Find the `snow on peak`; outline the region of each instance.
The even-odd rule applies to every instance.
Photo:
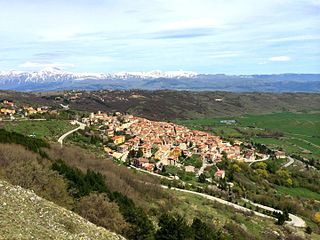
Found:
[[[114,73],[113,75],[116,77],[125,78],[132,77],[151,78],[172,78],[189,77],[193,77],[198,75],[197,73],[189,71],[177,70],[179,71],[168,71],[166,72],[158,70],[153,70],[155,71],[143,72],[122,72]]]

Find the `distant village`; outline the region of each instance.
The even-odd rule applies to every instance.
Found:
[[[242,149],[241,145],[244,144],[240,141],[236,141],[232,144],[220,138],[205,132],[190,129],[173,123],[153,121],[131,115],[124,115],[118,112],[111,114],[99,112],[91,113],[87,118],[82,118],[82,122],[89,126],[96,126],[109,141],[111,144],[104,145],[104,151],[112,157],[121,161],[127,162],[136,167],[152,172],[157,172],[166,166],[174,166],[183,169],[184,171],[194,173],[199,176],[209,167],[215,166],[216,169],[214,178],[225,178],[225,170],[217,168],[216,163],[220,162],[224,158],[245,161],[247,160],[254,161],[257,156],[262,158],[261,154],[257,153],[254,148],[248,149]],[[190,158],[195,158],[201,164],[186,164]]]
[[[17,118],[22,118],[29,117],[36,114],[53,113],[57,113],[57,111],[55,110],[50,110],[48,106],[37,107],[25,104],[23,105],[16,104],[15,102],[7,100],[2,100],[0,103],[0,121],[5,120],[14,120]]]

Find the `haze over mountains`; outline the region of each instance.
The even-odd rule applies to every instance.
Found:
[[[125,90],[132,89],[158,90],[161,89],[184,90],[207,91],[212,90],[240,92],[320,92],[320,74],[282,74],[260,75],[236,75],[214,74],[200,74],[193,72],[183,70],[166,72],[161,71],[141,72],[98,73],[78,73],[66,72],[56,68],[46,68],[37,72],[20,72],[16,71],[0,72],[0,90],[6,90],[29,91],[49,91],[73,89],[84,90],[117,89],[121,89]]]

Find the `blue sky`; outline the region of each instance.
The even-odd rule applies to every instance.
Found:
[[[161,70],[168,71],[180,69],[205,73],[247,74],[266,73],[320,73],[320,0],[173,0],[27,0],[0,0],[0,71],[16,70],[23,71],[35,71],[47,67],[58,67],[67,71],[78,72],[104,72]]]

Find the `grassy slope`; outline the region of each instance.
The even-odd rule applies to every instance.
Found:
[[[281,194],[286,195],[290,195],[296,197],[302,197],[310,199],[312,199],[320,201],[320,193],[318,193],[308,190],[310,189],[302,188],[290,188],[282,186],[277,186],[277,191]]]
[[[39,197],[31,191],[22,188],[18,186],[14,186],[4,181],[0,180],[0,239],[99,239],[111,239],[109,240],[123,239],[121,237],[109,232],[102,228],[96,226],[76,214],[56,205],[53,203]]]
[[[28,121],[14,122],[6,123],[4,127],[6,130],[11,131],[17,132],[27,136],[30,135],[34,134],[38,138],[45,138],[49,140],[56,140],[64,133],[72,129],[76,128],[76,126],[71,125],[69,121],[63,120],[48,120],[44,121]]]

